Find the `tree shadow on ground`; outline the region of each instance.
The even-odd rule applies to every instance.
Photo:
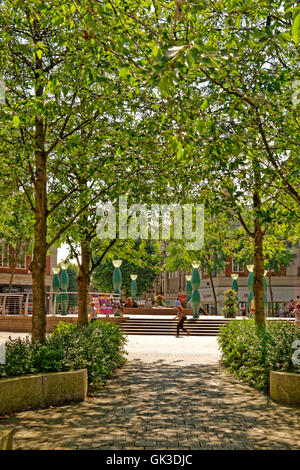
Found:
[[[234,378],[218,364],[186,364],[184,358],[170,364],[161,359],[150,363],[137,358],[118,371],[98,394],[82,403],[72,404],[60,407],[19,413],[7,419],[2,419],[2,424],[16,429],[16,449],[70,449],[87,448],[110,449],[246,449],[277,449],[300,448],[300,410],[276,404],[266,396]]]

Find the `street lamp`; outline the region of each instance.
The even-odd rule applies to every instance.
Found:
[[[200,276],[199,269],[198,269],[200,264],[197,262],[193,262],[192,265],[193,269],[191,282],[193,290],[192,297],[193,317],[194,318],[199,318],[199,314],[200,302],[201,301],[200,296],[199,290],[200,284]]]
[[[54,274],[52,284],[52,289],[55,294],[52,299],[52,303],[55,315],[57,312],[58,302],[58,298],[57,292],[59,291],[60,283],[59,275],[60,269],[59,267],[55,267],[57,268],[52,268],[53,274]]]
[[[235,290],[238,294],[238,289],[239,291],[237,280],[239,276],[239,274],[231,274],[232,280],[233,278],[232,289]]]
[[[120,290],[122,282],[122,277],[120,269],[120,267],[122,264],[122,260],[114,260],[112,261],[114,268],[113,277],[112,281],[113,281],[114,292],[115,294],[119,294],[121,293]]]
[[[266,269],[264,272],[264,303],[265,311],[266,311],[268,306],[267,295],[267,291],[268,287],[266,277],[268,272]]]
[[[130,276],[132,281],[131,282],[131,296],[135,298],[136,300],[137,290],[137,285],[136,280],[138,276],[134,274],[131,274]]]
[[[252,263],[251,265],[247,265],[247,270],[249,271],[248,280],[248,288],[249,292],[248,301],[248,309],[252,310],[251,309],[251,303],[253,299],[254,295],[253,290],[254,274],[253,273],[254,266]]]
[[[69,284],[69,279],[67,271],[69,264],[68,262],[65,262],[61,264],[62,271],[61,276],[61,287],[62,291],[61,296],[62,311],[62,315],[67,315],[67,313],[69,298],[67,293]]]
[[[187,300],[187,304],[191,299],[191,298],[193,290],[191,282],[192,276],[193,275],[186,275],[185,277],[187,282],[186,285]]]

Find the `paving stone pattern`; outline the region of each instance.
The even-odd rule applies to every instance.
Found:
[[[215,338],[201,337],[134,337],[129,338],[128,347],[130,363],[117,372],[98,395],[79,404],[19,413],[1,420],[0,425],[16,428],[15,449],[96,449],[100,450],[131,449],[163,449],[167,450],[202,449],[300,449],[300,409],[274,403],[266,396],[232,377],[219,362],[220,357]]]

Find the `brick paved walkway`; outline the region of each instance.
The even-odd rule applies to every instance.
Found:
[[[82,403],[42,410],[19,413],[5,420],[0,420],[0,424],[16,428],[15,448],[20,449],[241,449],[300,449],[300,409],[276,404],[267,397],[229,375],[220,364],[215,338],[207,337],[176,338],[170,337],[143,337],[131,336],[128,345],[130,363],[117,373],[97,396]]]

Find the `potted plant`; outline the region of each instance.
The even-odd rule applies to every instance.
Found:
[[[232,289],[229,289],[224,292],[224,306],[222,310],[222,314],[223,314],[225,318],[235,318],[238,313],[238,306],[237,295],[236,291]]]
[[[163,296],[159,294],[158,294],[155,299],[155,306],[157,307],[161,306],[163,307],[165,306],[165,302]]]

